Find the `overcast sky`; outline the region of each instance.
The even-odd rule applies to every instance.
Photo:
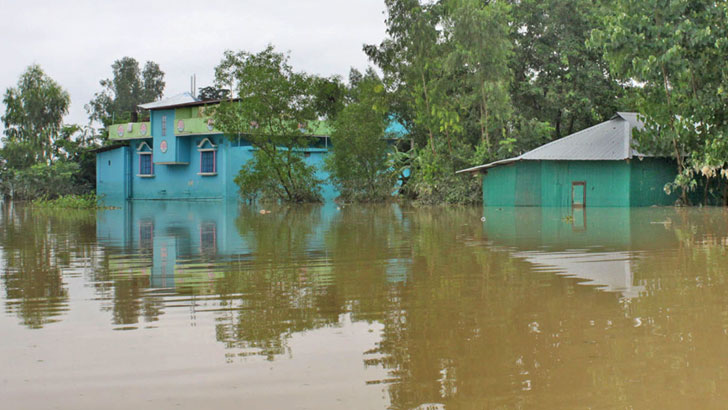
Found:
[[[84,106],[100,88],[99,80],[111,77],[111,63],[124,56],[135,57],[142,67],[146,60],[156,61],[165,73],[165,95],[170,96],[190,90],[190,75],[197,74],[197,88],[212,84],[215,67],[226,49],[260,51],[270,42],[279,51],[289,51],[294,70],[324,75],[339,74],[346,78],[350,67],[365,68],[370,64],[362,50],[362,44],[379,43],[385,36],[384,0],[272,0],[268,1],[184,0],[109,1],[105,0],[71,1],[0,0],[0,53],[3,57],[0,66],[0,91],[15,86],[19,77],[28,65],[37,63],[70,94],[71,104],[66,123],[86,124],[88,120]],[[0,112],[4,112],[4,104],[0,104]]]

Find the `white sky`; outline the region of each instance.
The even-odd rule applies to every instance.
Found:
[[[16,85],[19,77],[28,65],[36,62],[71,95],[71,107],[65,122],[84,124],[88,121],[84,106],[100,88],[99,80],[112,77],[111,66],[114,60],[127,56],[136,58],[142,68],[147,59],[157,62],[165,73],[165,95],[169,96],[190,90],[190,75],[197,74],[197,88],[212,84],[215,68],[226,49],[257,52],[270,43],[279,51],[289,51],[294,70],[324,75],[339,74],[346,78],[351,66],[364,70],[370,64],[362,50],[362,44],[378,44],[385,36],[384,0],[277,0],[263,1],[241,0],[175,0],[119,1],[97,0],[60,1],[0,0],[0,56],[0,92]],[[4,113],[4,104],[0,104],[0,113]]]

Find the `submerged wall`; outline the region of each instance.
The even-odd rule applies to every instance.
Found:
[[[586,207],[616,207],[666,205],[674,203],[676,196],[664,194],[663,186],[674,179],[676,172],[673,164],[667,159],[635,159],[630,161],[521,161],[488,169],[483,176],[483,200],[485,206],[521,206],[572,207],[572,194],[581,199],[585,190]],[[584,185],[574,187],[575,183]]]
[[[631,175],[630,198],[631,206],[638,207],[644,206],[661,205],[666,206],[673,205],[678,198],[679,194],[675,193],[667,195],[664,190],[665,183],[673,182],[677,173],[677,167],[674,160],[662,158],[645,158],[641,160],[634,158],[631,162]]]
[[[96,192],[99,197],[112,200],[124,200],[130,198],[130,186],[131,182],[130,167],[131,155],[129,147],[120,147],[118,148],[97,153],[96,160]]]

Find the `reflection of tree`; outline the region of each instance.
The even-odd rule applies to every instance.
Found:
[[[0,233],[0,245],[4,259],[3,280],[6,293],[6,307],[8,311],[16,313],[22,320],[24,324],[32,328],[39,328],[58,319],[68,307],[68,292],[64,285],[63,270],[70,269],[80,260],[94,259],[93,244],[95,233],[95,214],[83,211],[58,213],[5,203],[2,212],[2,229]]]
[[[250,207],[241,207],[239,215],[235,222],[241,237],[247,240],[253,255],[252,264],[240,263],[231,263],[224,275],[216,284],[223,306],[228,309],[216,326],[216,338],[231,347],[253,350],[270,358],[285,351],[285,340],[293,333],[335,323],[341,310],[340,306],[332,305],[328,288],[314,286],[320,271],[316,268],[325,261],[323,248],[310,245],[320,233],[320,206],[291,208],[283,207],[274,209],[268,214],[262,214]]]
[[[397,206],[365,205],[343,207],[332,221],[326,234],[325,246],[329,256],[329,264],[331,268],[331,288],[335,288],[341,306],[349,306],[355,320],[380,320],[398,296],[399,290],[408,274],[412,256],[411,249],[411,239],[407,235],[407,230]],[[386,274],[393,268],[403,270],[395,282]]]
[[[151,286],[151,280],[152,238],[145,239],[143,234],[139,249],[133,249],[130,254],[107,248],[103,254],[98,267],[93,272],[93,284],[103,300],[108,301],[105,309],[111,311],[113,325],[133,325],[139,323],[142,319],[146,322],[156,321],[162,313],[163,300],[161,296],[147,291]]]
[[[266,214],[262,214],[254,207],[241,205],[235,224],[240,235],[247,240],[256,257],[256,264],[268,263],[272,266],[277,266],[284,262],[301,261],[303,256],[309,255],[311,251],[323,251],[319,248],[310,248],[310,242],[319,232],[321,220],[321,207],[316,205],[304,205],[296,207],[275,207]]]
[[[223,279],[217,283],[223,294],[222,306],[229,309],[218,320],[216,327],[216,338],[230,348],[238,348],[253,351],[273,359],[274,355],[285,353],[286,348],[286,339],[295,333],[337,323],[339,314],[321,303],[327,300],[326,289],[313,289],[309,283],[301,280],[300,272],[285,269],[228,271]]]

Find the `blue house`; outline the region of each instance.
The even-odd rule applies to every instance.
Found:
[[[150,121],[121,124],[110,126],[109,137],[118,144],[98,150],[96,162],[97,180],[97,195],[111,201],[133,199],[222,199],[239,197],[238,187],[232,182],[242,165],[252,158],[253,148],[244,139],[227,137],[215,127],[210,117],[209,109],[220,101],[200,101],[187,92],[161,101],[140,105],[139,108],[150,110]],[[317,177],[326,181],[328,176],[322,169],[323,161],[330,148],[329,133],[324,124],[318,124],[309,131],[314,142],[302,152],[306,161],[319,169]],[[338,195],[333,185],[323,184],[321,193],[325,200],[332,200]]]

